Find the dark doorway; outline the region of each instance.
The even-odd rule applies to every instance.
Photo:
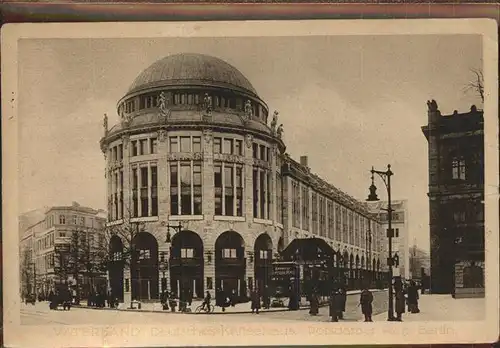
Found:
[[[223,290],[229,296],[233,293],[237,300],[244,301],[247,297],[245,276],[246,266],[246,261],[244,253],[244,241],[240,234],[234,231],[228,231],[221,234],[217,239],[215,245],[215,266],[216,290]]]
[[[108,267],[109,275],[109,281],[112,295],[117,298],[119,301],[123,302],[124,298],[124,271],[123,248],[123,243],[119,237],[115,235],[110,238],[109,246],[110,260]]]
[[[203,242],[199,235],[192,231],[184,230],[174,236],[172,243],[170,255],[170,263],[171,291],[177,296],[183,296],[191,298],[204,298],[204,271]]]
[[[135,251],[131,265],[131,280],[132,299],[145,300],[159,299],[159,275],[158,252],[158,244],[156,238],[151,234],[147,232],[140,232],[132,239],[133,250]]]
[[[272,240],[268,234],[264,233],[264,234],[259,235],[255,242],[254,249],[254,264],[255,286],[261,291],[266,287],[268,287],[271,280],[272,272],[272,263],[273,259],[272,250]],[[250,283],[249,286],[253,286]]]

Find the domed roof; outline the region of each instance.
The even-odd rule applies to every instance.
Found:
[[[209,85],[232,89],[243,90],[248,93],[257,95],[254,88],[245,76],[234,67],[228,63],[218,58],[202,54],[185,53],[168,56],[157,61],[140,73],[129,89],[128,93],[136,92],[143,89],[166,86],[185,85]]]

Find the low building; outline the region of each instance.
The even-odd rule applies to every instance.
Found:
[[[457,111],[450,115],[442,115],[437,104],[434,100],[428,103],[428,124],[421,128],[428,142],[430,227],[431,259],[430,289],[432,293],[453,294],[457,297],[468,296],[484,296],[484,265],[485,251],[484,204],[484,129],[483,111],[472,106],[469,112],[461,113]]]
[[[410,279],[421,279],[425,276],[429,276],[430,272],[430,257],[429,252],[417,247],[415,244],[409,250],[410,257],[409,258]]]
[[[78,282],[84,295],[92,286],[99,284],[106,286],[105,271],[91,274],[82,269],[76,270],[67,264],[70,259],[69,252],[74,242],[75,232],[79,238],[89,242],[85,245],[90,248],[89,255],[99,248],[97,244],[105,242],[102,234],[106,219],[106,215],[103,211],[81,206],[75,202],[70,206],[55,206],[46,208],[36,223],[30,226],[19,225],[25,230],[20,232],[20,269],[22,288],[28,289],[34,287],[38,295],[46,295],[51,290],[55,288],[57,284],[64,283],[76,285],[77,281],[74,276],[79,276]]]

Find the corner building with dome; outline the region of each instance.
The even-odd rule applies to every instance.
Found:
[[[105,115],[103,137],[100,144],[105,157],[108,206],[108,228],[130,233],[117,233],[109,238],[111,260],[108,269],[109,288],[122,302],[130,299],[153,300],[159,299],[164,289],[178,295],[187,291],[201,299],[208,290],[214,299],[215,289],[223,289],[245,300],[253,287],[261,288],[271,281],[273,261],[279,260],[284,250],[296,239],[316,238],[338,255],[335,264],[344,276],[350,288],[360,287],[362,279],[382,279],[385,273],[384,234],[375,216],[368,211],[365,204],[354,199],[312,173],[304,156],[297,163],[285,151],[282,125],[278,126],[278,113],[272,113],[245,76],[232,66],[219,58],[200,54],[179,54],[166,57],[154,63],[140,74],[117,105],[120,122],[110,128]],[[137,256],[130,262],[123,261],[132,244]],[[301,270],[307,279],[307,270]]]

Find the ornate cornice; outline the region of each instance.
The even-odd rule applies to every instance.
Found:
[[[215,153],[214,156],[214,161],[220,161],[233,163],[237,163],[244,164],[245,162],[245,157],[239,156],[238,155],[226,154]]]

